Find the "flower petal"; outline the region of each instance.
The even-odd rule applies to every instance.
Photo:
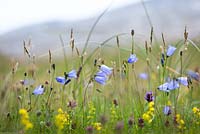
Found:
[[[127,61],[129,62],[127,63],[135,63],[138,59],[135,54],[131,54]]]
[[[171,80],[168,84],[168,88],[167,86],[168,90],[173,90],[179,88],[179,84],[178,81],[174,80]]]
[[[173,46],[169,45],[167,51],[166,55],[168,56],[166,57],[172,56],[177,48]]]
[[[185,86],[188,86],[188,81],[187,77],[180,77],[176,79],[178,80],[178,82]]]
[[[167,82],[163,84],[158,87],[158,90],[165,91],[165,92],[169,92],[168,87],[169,83]]]
[[[106,74],[107,75],[113,74],[112,73],[113,68],[111,68],[105,65],[101,65],[100,68],[100,70]]]
[[[94,77],[96,78],[94,78],[96,82],[102,85],[105,85],[106,83],[107,78],[106,77],[96,76]]]
[[[63,84],[64,85],[66,81],[65,77],[58,76],[60,77],[56,77],[56,81],[59,83]]]
[[[43,85],[41,85],[36,88],[35,89],[33,92],[33,94],[38,95],[43,94],[44,90],[44,89]]]
[[[67,78],[75,78],[76,79],[77,78],[77,74],[76,70],[73,70],[69,72],[67,76],[69,77]]]

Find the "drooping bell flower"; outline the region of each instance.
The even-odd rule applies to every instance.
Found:
[[[188,86],[188,78],[186,77],[181,77],[177,78],[178,82],[183,85],[186,86]]]
[[[34,89],[33,94],[36,95],[40,95],[44,93],[44,87],[45,86],[42,85],[38,86],[38,87]]]
[[[77,74],[76,70],[73,70],[71,71],[67,74],[68,79],[69,78],[75,78],[76,79],[77,78]]]
[[[113,68],[111,68],[105,65],[101,65],[100,68],[100,70],[106,74],[107,75],[113,74],[112,73]]]
[[[172,90],[174,90],[178,88],[179,88],[179,85],[178,81],[174,80],[172,80],[170,81],[165,83],[159,86],[158,89],[159,90],[166,92],[168,92]]]
[[[94,80],[98,83],[102,85],[105,85],[107,80],[108,79],[106,75],[103,71],[98,71],[100,72],[97,72],[94,78]]]
[[[138,59],[135,54],[131,54],[127,61],[127,62],[131,64],[136,62]]]
[[[170,106],[165,106],[163,110],[163,113],[168,116],[172,113],[171,112]]]
[[[167,51],[166,56],[167,54],[167,58],[168,57],[172,56],[177,48],[173,46],[169,45]]]
[[[139,79],[140,78],[144,80],[147,80],[148,78],[148,74],[146,73],[140,73],[139,75]]]
[[[56,76],[56,80],[59,84],[60,83],[64,85],[66,81],[65,77],[58,76],[57,78]]]
[[[195,72],[191,70],[190,69],[187,73],[189,76],[190,77],[195,80],[200,81],[200,74],[197,72]]]
[[[169,92],[168,87],[168,82],[167,82],[163,84],[158,87],[158,91],[159,90],[166,92]]]

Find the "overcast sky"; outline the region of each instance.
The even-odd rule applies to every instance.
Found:
[[[16,28],[28,25],[35,23],[39,23],[44,21],[57,20],[72,20],[83,19],[99,14],[100,11],[103,11],[112,1],[112,5],[110,10],[123,6],[141,1],[142,0],[0,0],[0,34],[7,32]]]

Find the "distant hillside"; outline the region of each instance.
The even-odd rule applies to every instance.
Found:
[[[5,54],[18,55],[23,55],[23,46],[22,41],[31,38],[34,48],[36,54],[41,54],[48,51],[48,48],[52,50],[57,48],[61,46],[60,44],[59,35],[61,34],[63,37],[65,42],[68,43],[69,41],[69,37],[70,29],[73,28],[74,30],[75,41],[81,46],[85,40],[90,29],[96,18],[92,18],[90,19],[72,22],[62,22],[58,21],[50,22],[46,22],[42,24],[37,24],[21,28],[10,32],[0,36],[0,52]],[[189,32],[189,37],[194,37],[200,34],[200,0],[154,0],[146,2],[146,6],[150,16],[157,37],[160,38],[160,33],[163,32],[165,33],[167,39],[171,40],[183,37],[184,26],[187,25]],[[141,3],[136,3],[138,4],[131,5],[112,11],[106,13],[97,25],[91,38],[91,41],[100,42],[115,34],[124,32],[126,33],[130,31],[130,29],[134,29],[136,33],[137,40],[145,40],[149,38],[150,26],[146,15],[143,7]],[[125,37],[122,41],[126,42]]]

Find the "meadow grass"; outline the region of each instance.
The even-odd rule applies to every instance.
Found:
[[[133,30],[130,35],[130,45],[126,45],[120,44],[120,35],[114,36],[101,44],[93,50],[85,48],[81,50],[74,44],[73,37],[70,43],[72,50],[72,54],[66,54],[64,44],[62,44],[64,58],[54,59],[54,52],[49,51],[48,56],[40,60],[37,56],[33,56],[25,44],[25,54],[23,59],[10,62],[5,60],[3,69],[1,69],[1,81],[0,100],[1,107],[0,112],[1,116],[0,121],[0,132],[15,133],[75,133],[79,134],[84,133],[176,133],[198,133],[200,130],[200,101],[199,69],[198,71],[200,53],[197,45],[192,44],[186,35],[182,40],[172,43],[176,49],[172,56],[167,56],[169,44],[162,38],[163,42],[158,43],[153,41],[151,32],[150,41],[146,41],[143,45],[135,43],[134,38]],[[180,81],[178,88],[164,90],[162,85],[158,91],[159,85],[175,80],[180,77],[187,78],[187,86],[182,85]],[[97,73],[101,68],[103,64],[111,68],[111,74],[105,76],[105,86],[96,79]],[[68,79],[66,74],[73,69],[77,70],[76,71],[77,78],[71,78],[69,83],[62,84],[56,81],[57,76],[62,76]],[[40,85],[44,86],[42,94],[33,94],[34,90]],[[128,61],[130,54],[136,54],[138,60],[131,63]],[[109,46],[109,40],[116,40],[116,45]],[[195,77],[188,73],[189,70],[194,70]],[[167,105],[168,109],[164,113],[163,110]],[[140,76],[142,72],[146,77]],[[146,96],[147,91],[150,95]]]

